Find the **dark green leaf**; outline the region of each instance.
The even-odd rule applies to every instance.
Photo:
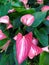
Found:
[[[48,44],[48,36],[46,31],[42,28],[38,31],[39,30],[35,29],[34,33],[40,42],[43,46],[47,46]]]
[[[31,27],[26,27],[26,31],[29,32],[33,31],[32,32],[35,30],[34,29],[34,28],[30,26]]]
[[[10,3],[6,3],[6,4],[1,6],[0,9],[0,16],[3,16],[7,14],[9,9],[11,8],[11,3],[9,2]]]
[[[8,58],[9,56],[5,54],[4,53],[0,61],[0,65],[7,65]]]
[[[15,29],[21,26],[20,17],[19,17],[17,18],[13,21],[13,23],[14,29]]]
[[[23,7],[23,4],[20,2],[15,2],[11,5],[15,8],[18,7]]]
[[[9,56],[8,60],[9,58],[8,65],[14,65],[14,62],[13,53],[11,53],[10,52]]]
[[[45,20],[44,24],[48,27],[49,27],[49,21],[47,20]]]
[[[7,37],[6,39],[0,40],[0,47],[4,45],[8,40]]]
[[[39,65],[49,65],[49,53],[44,52],[44,54],[43,52],[40,56]]]
[[[47,34],[49,34],[49,27],[44,27],[45,31],[46,29]]]
[[[0,22],[0,29],[4,31],[6,29],[6,25],[5,24],[1,24]]]
[[[27,10],[25,8],[24,11],[20,12],[23,14],[31,14],[35,13],[35,9],[33,8],[31,8]]]
[[[33,14],[35,18],[35,20],[33,24],[32,23],[32,27],[36,27],[40,25],[44,19],[46,15],[47,12],[37,12]]]

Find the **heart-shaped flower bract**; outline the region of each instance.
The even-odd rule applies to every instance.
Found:
[[[21,17],[21,21],[24,25],[31,26],[33,24],[34,20],[34,16],[30,14],[27,14]]]
[[[7,28],[6,29],[14,28],[13,27],[11,23],[10,24],[9,16],[5,15],[7,16],[4,16],[0,17],[0,23],[3,23],[7,25]]]
[[[18,64],[21,64],[28,56],[31,60],[32,59],[36,56],[44,51],[49,52],[48,47],[49,46],[42,48],[41,49],[38,45],[37,47],[38,41],[38,39],[34,38],[32,34],[32,32],[29,33],[24,36],[20,33],[17,34],[14,38],[15,41],[16,39],[16,57],[18,61]]]
[[[32,45],[30,51],[28,55],[30,59],[32,59],[39,54],[43,52],[42,48],[39,47],[33,44]]]
[[[16,43],[16,54],[19,65],[20,64],[28,57],[28,53],[29,53],[31,47],[32,37],[32,33],[30,31],[30,33],[24,36],[23,37],[21,33],[18,33]]]
[[[7,15],[5,16],[0,17],[0,23],[9,24],[10,22],[9,21],[9,17]]]

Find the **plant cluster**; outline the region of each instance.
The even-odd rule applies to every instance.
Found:
[[[49,40],[49,0],[2,0],[2,1],[0,0],[0,65],[49,65],[49,42],[48,44]]]

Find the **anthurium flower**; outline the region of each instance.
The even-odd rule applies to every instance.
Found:
[[[1,50],[2,48],[1,52],[6,51],[11,41],[9,40],[1,47],[0,48]]]
[[[6,38],[8,37],[1,31],[3,30],[0,30],[0,31],[0,40],[2,40]]]
[[[28,55],[29,58],[32,59],[36,56],[40,54],[45,51],[48,52],[49,52],[48,46],[46,47],[40,48],[39,46],[32,44],[30,51]]]
[[[49,22],[49,16],[47,16],[46,20],[48,20]]]
[[[10,22],[9,21],[9,17],[7,15],[5,16],[0,17],[0,23],[2,23],[9,24]]]
[[[17,34],[14,38],[15,41],[16,39],[16,57],[18,61],[19,65],[20,64],[28,57],[31,59],[32,59],[36,56],[44,51],[49,52],[48,47],[49,46],[42,48],[41,49],[38,45],[37,47],[38,41],[38,40],[32,36],[32,32],[29,33],[24,36],[20,33]]]
[[[9,40],[4,44],[6,45],[1,46],[0,49],[2,49],[1,52],[2,52],[8,48],[9,44],[11,41]],[[1,31],[3,30],[0,30],[0,31],[0,40],[2,40],[6,38],[8,37]]]
[[[43,52],[42,48],[39,47],[33,44],[32,45],[30,51],[28,55],[30,59],[32,59],[39,54]]]
[[[42,7],[41,10],[42,12],[47,11],[49,10],[49,6],[47,5],[46,5]]]
[[[19,34],[15,37],[17,37],[16,42],[16,56],[19,64],[21,64],[27,57],[31,47],[32,37],[32,33],[30,31],[30,33],[24,36],[23,37],[21,33],[17,33]]]
[[[43,0],[37,0],[38,5],[39,4],[43,4]]]
[[[31,26],[33,24],[34,20],[34,16],[30,14],[27,14],[21,17],[21,21],[24,25]]]
[[[9,29],[13,27],[11,23],[10,22],[9,17],[7,15],[0,18],[0,23],[3,23],[7,25],[7,29]]]

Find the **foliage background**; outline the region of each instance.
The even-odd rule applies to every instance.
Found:
[[[49,15],[49,11],[45,12],[41,12],[41,10],[42,6],[47,5],[49,5],[49,0],[44,0],[44,4],[38,5],[40,4],[35,4],[36,2],[36,0],[29,0],[28,3],[30,5],[30,9],[28,10],[26,10],[23,4],[24,3],[19,2],[19,0],[1,0],[3,1],[0,0],[0,17],[6,15],[8,15],[10,18],[11,23],[13,26],[14,27],[8,30],[6,30],[6,25],[4,24],[0,24],[0,29],[9,37],[7,38],[11,40],[11,42],[7,50],[6,49],[6,53],[5,51],[1,53],[0,51],[0,65],[17,65],[18,64],[16,58],[15,42],[13,39],[14,36],[19,32],[21,32],[23,35],[31,31],[32,31],[35,37],[39,39],[39,46],[41,47],[48,46],[49,44],[48,42],[49,38],[49,21],[45,20],[46,16],[48,16]],[[43,53],[34,58],[35,59],[30,60],[29,58],[24,61],[21,65],[49,65],[49,53],[45,52],[43,52]],[[35,20],[33,24],[29,27],[26,27],[24,32],[24,27],[23,29],[24,25],[20,22],[20,17],[25,14],[31,14],[35,16]],[[14,8],[16,12],[14,12],[10,14],[8,14],[8,10],[12,9],[13,8]],[[6,38],[5,40],[1,40],[0,43],[0,47],[1,45],[2,47],[3,43],[4,45],[7,40]]]

